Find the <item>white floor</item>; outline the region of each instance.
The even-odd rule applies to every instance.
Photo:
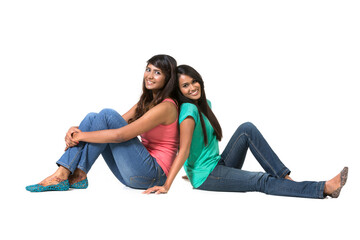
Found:
[[[120,238],[143,239],[169,239],[197,238],[220,239],[259,238],[276,239],[281,238],[302,239],[307,238],[352,239],[357,231],[357,219],[359,214],[358,199],[356,184],[359,180],[355,174],[355,170],[350,168],[349,180],[338,199],[331,199],[319,200],[271,196],[260,193],[228,193],[210,192],[192,189],[188,182],[178,177],[169,193],[165,195],[143,195],[142,191],[130,189],[119,183],[107,168],[106,164],[100,158],[89,175],[90,187],[85,190],[72,190],[64,192],[31,193],[24,190],[25,185],[39,179],[32,174],[28,174],[20,179],[15,176],[16,180],[10,185],[3,186],[1,217],[4,221],[1,233],[6,239],[33,238],[39,239],[88,238],[116,239]]]

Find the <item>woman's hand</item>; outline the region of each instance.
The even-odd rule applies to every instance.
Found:
[[[65,137],[66,146],[65,151],[69,148],[70,148],[75,146],[80,142],[75,139],[74,138],[74,134],[77,133],[81,132],[81,130],[77,127],[71,127],[68,131]]]
[[[143,192],[145,194],[155,193],[156,194],[167,193],[171,187],[172,183],[176,176],[179,171],[184,164],[189,155],[193,132],[195,127],[195,120],[191,117],[187,117],[180,125],[180,146],[179,151],[173,163],[167,176],[167,179],[163,186],[155,186],[150,188]]]
[[[164,186],[156,186],[152,187],[143,192],[143,194],[148,194],[152,193],[159,194],[164,194],[168,192],[169,188],[168,188]]]

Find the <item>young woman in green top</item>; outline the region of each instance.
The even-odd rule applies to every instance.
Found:
[[[179,118],[180,130],[180,148],[177,156],[171,168],[164,186],[156,186],[148,189],[143,193],[167,193],[178,172],[183,165],[190,181],[194,188],[205,190],[242,192],[255,191],[273,195],[313,198],[324,198],[328,196],[337,198],[347,179],[348,168],[346,167],[336,176],[328,181],[315,182],[311,181],[295,182],[289,177],[290,171],[280,160],[271,148],[257,128],[253,124],[248,122],[239,126],[221,155],[219,153],[218,142],[222,137],[222,131],[220,125],[211,109],[211,104],[206,98],[203,81],[199,73],[191,67],[186,65],[182,65],[177,67],[178,73],[178,100],[181,107]],[[246,153],[249,148],[265,172],[250,172],[241,169],[245,159]]]

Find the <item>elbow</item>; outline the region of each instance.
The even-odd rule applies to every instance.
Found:
[[[126,141],[129,140],[122,137],[118,137],[114,142],[115,143],[121,143]]]
[[[125,142],[133,138],[129,136],[127,136],[127,135],[120,132],[116,134],[115,143],[120,143]]]
[[[190,149],[188,149],[184,152],[184,156],[186,160],[188,158],[190,153]]]
[[[117,133],[115,136],[113,143],[121,143],[126,141],[129,139],[124,138],[124,137],[121,133]]]
[[[190,149],[187,149],[181,150],[181,148],[178,154],[180,157],[180,158],[184,160],[184,163],[188,157],[190,153]]]

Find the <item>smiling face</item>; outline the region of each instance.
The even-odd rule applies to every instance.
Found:
[[[145,70],[144,75],[144,81],[146,89],[154,91],[157,91],[163,88],[165,84],[165,79],[166,77],[164,73],[158,68],[151,64],[148,64]]]
[[[182,74],[179,77],[179,88],[182,94],[186,97],[192,100],[194,100],[196,101],[200,99],[201,95],[201,87],[199,83],[194,79],[186,75]]]

